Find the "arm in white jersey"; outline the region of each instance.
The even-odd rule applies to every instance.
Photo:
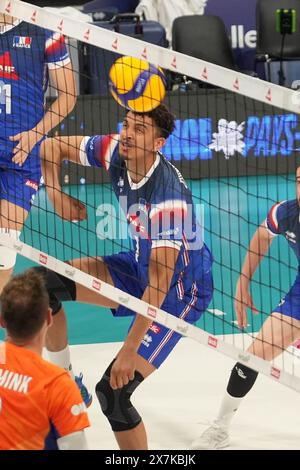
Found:
[[[32,149],[42,138],[46,134],[55,127],[71,112],[75,105],[77,96],[74,75],[71,63],[69,63],[62,67],[49,70],[49,74],[54,87],[58,93],[58,98],[54,101],[45,114],[43,118],[34,128],[30,130],[11,137],[11,140],[15,141],[19,141],[14,150],[13,162],[22,166]]]
[[[241,273],[238,280],[236,288],[235,301],[235,310],[239,328],[247,327],[248,323],[247,316],[247,308],[251,309],[253,313],[257,314],[258,312],[253,302],[252,297],[249,291],[249,284],[257,268],[264,257],[269,250],[271,244],[274,238],[275,234],[272,234],[266,225],[265,220],[256,231],[250,243],[244,261]]]
[[[86,210],[84,205],[79,201],[63,193],[61,188],[60,177],[61,167],[62,161],[66,160],[71,161],[77,164],[81,164],[80,155],[81,142],[85,139],[83,136],[67,136],[69,137],[50,138],[45,140],[41,146],[41,159],[43,175],[47,189],[48,195],[54,207],[57,214],[64,219],[74,221],[86,219]]]
[[[70,434],[57,439],[57,443],[59,450],[89,450],[86,438],[85,432],[83,431],[80,431]]]
[[[174,248],[166,247],[161,247],[152,249],[151,254],[148,273],[149,279],[148,285],[143,294],[142,300],[156,307],[161,306],[168,292],[171,282],[179,252],[178,248],[174,244]],[[148,329],[152,323],[152,321],[140,315],[136,315],[134,322],[111,370],[110,384],[113,389],[121,388],[134,378],[136,363],[137,351]]]

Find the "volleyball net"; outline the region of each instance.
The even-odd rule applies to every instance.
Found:
[[[274,242],[251,282],[250,289],[258,312],[256,316],[248,309],[248,327],[243,330],[238,329],[234,309],[236,285],[251,238],[274,204],[280,201],[296,199],[295,180],[298,153],[300,100],[298,92],[153,44],[114,31],[107,25],[89,23],[15,0],[0,0],[0,11],[29,23],[55,32],[50,46],[55,49],[64,35],[72,62],[78,94],[76,106],[48,136],[52,139],[53,177],[46,180],[47,188],[42,187],[35,199],[22,241],[14,241],[5,234],[1,234],[1,243],[34,262],[48,267],[131,310],[237,360],[296,390],[300,391],[300,371],[295,347],[291,347],[273,362],[267,362],[245,351],[264,322],[292,285],[297,273],[296,259],[282,236]],[[83,166],[82,142],[87,143],[90,137],[100,135],[118,135],[126,112],[111,96],[108,86],[110,66],[122,55],[143,59],[164,69],[167,82],[167,93],[164,101],[176,117],[176,126],[161,152],[183,175],[192,193],[195,213],[201,228],[201,237],[213,253],[214,294],[210,305],[199,321],[193,325],[108,284],[103,280],[70,266],[64,262],[76,258],[95,258],[131,250],[131,241],[128,231],[128,222],[114,194],[108,172],[101,168]],[[56,145],[61,137],[65,138],[71,153],[82,159],[71,162],[64,158],[58,165],[54,156],[61,151]],[[15,45],[30,55],[31,39],[26,36],[16,36]],[[47,106],[51,105],[59,93],[57,85],[50,80],[47,95]],[[5,82],[1,86],[1,105],[9,111],[10,97]],[[2,77],[12,65],[5,61],[0,68]],[[105,150],[106,160],[112,157],[111,142]],[[67,203],[72,196],[74,203],[72,211]],[[120,178],[117,184],[121,190],[125,183]],[[296,240],[292,230],[287,237]],[[52,187],[53,181],[58,181],[58,187]],[[69,141],[69,136],[82,136]]]

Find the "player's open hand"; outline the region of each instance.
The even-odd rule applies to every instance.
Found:
[[[235,310],[238,324],[239,328],[246,328],[248,325],[247,312],[247,308],[250,308],[253,313],[257,315],[258,311],[253,302],[252,297],[250,293],[248,283],[243,282],[243,279],[239,278],[236,289],[235,300]]]
[[[50,199],[54,207],[56,213],[63,219],[68,221],[77,222],[85,220],[87,216],[86,206],[82,202],[77,199],[70,196],[62,192],[57,190],[53,191],[49,190],[48,193]]]
[[[122,348],[119,353],[112,367],[111,372],[110,383],[111,387],[115,390],[121,388],[129,383],[129,381],[133,380],[136,368],[136,361],[137,353],[133,350],[129,350]]]
[[[21,167],[25,162],[30,154],[33,148],[41,139],[41,135],[36,132],[37,131],[26,131],[10,137],[10,141],[17,142],[17,144],[14,148],[12,161]]]

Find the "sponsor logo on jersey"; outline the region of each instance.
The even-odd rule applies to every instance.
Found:
[[[19,77],[14,66],[9,52],[7,52],[1,56],[0,57],[0,78],[5,78],[13,80],[19,80]]]
[[[85,413],[86,411],[86,407],[84,403],[82,401],[82,403],[74,405],[71,408],[71,414],[74,416],[78,416],[82,413]]]
[[[39,187],[37,183],[31,180],[27,180],[25,183],[25,185],[35,190],[35,191],[39,191],[38,190]]]
[[[295,233],[288,231],[286,231],[285,235],[287,240],[293,243],[296,243],[296,238],[297,238],[295,234]]]
[[[13,41],[13,47],[18,48],[25,48],[30,49],[31,47],[32,42],[32,38],[27,36],[14,36]]]

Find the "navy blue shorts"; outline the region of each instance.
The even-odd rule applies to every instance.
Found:
[[[35,196],[39,188],[41,177],[40,157],[39,153],[41,142],[39,142],[33,149],[31,153],[28,157],[24,165],[20,167],[11,162],[12,157],[12,153],[0,152],[0,200],[5,200],[26,210],[29,212]]]
[[[207,253],[207,261],[201,282],[197,281],[193,282],[189,291],[185,292],[183,296],[180,296],[176,284],[172,285],[161,307],[161,309],[192,324],[198,320],[207,308],[212,298],[213,293],[212,264],[212,259],[209,251],[206,247]],[[138,269],[138,265],[135,259],[134,252],[131,251],[109,256],[102,257],[108,268],[115,286],[125,292],[138,298],[142,297],[146,286],[139,280]],[[178,342],[182,335],[155,322],[153,322],[139,347],[138,354],[150,363],[157,368],[163,363]],[[116,309],[112,309],[113,316],[127,316],[134,315],[136,313],[121,305]]]
[[[277,307],[272,312],[277,312],[295,319],[300,320],[300,274],[298,274],[294,283],[290,290],[280,302]]]

